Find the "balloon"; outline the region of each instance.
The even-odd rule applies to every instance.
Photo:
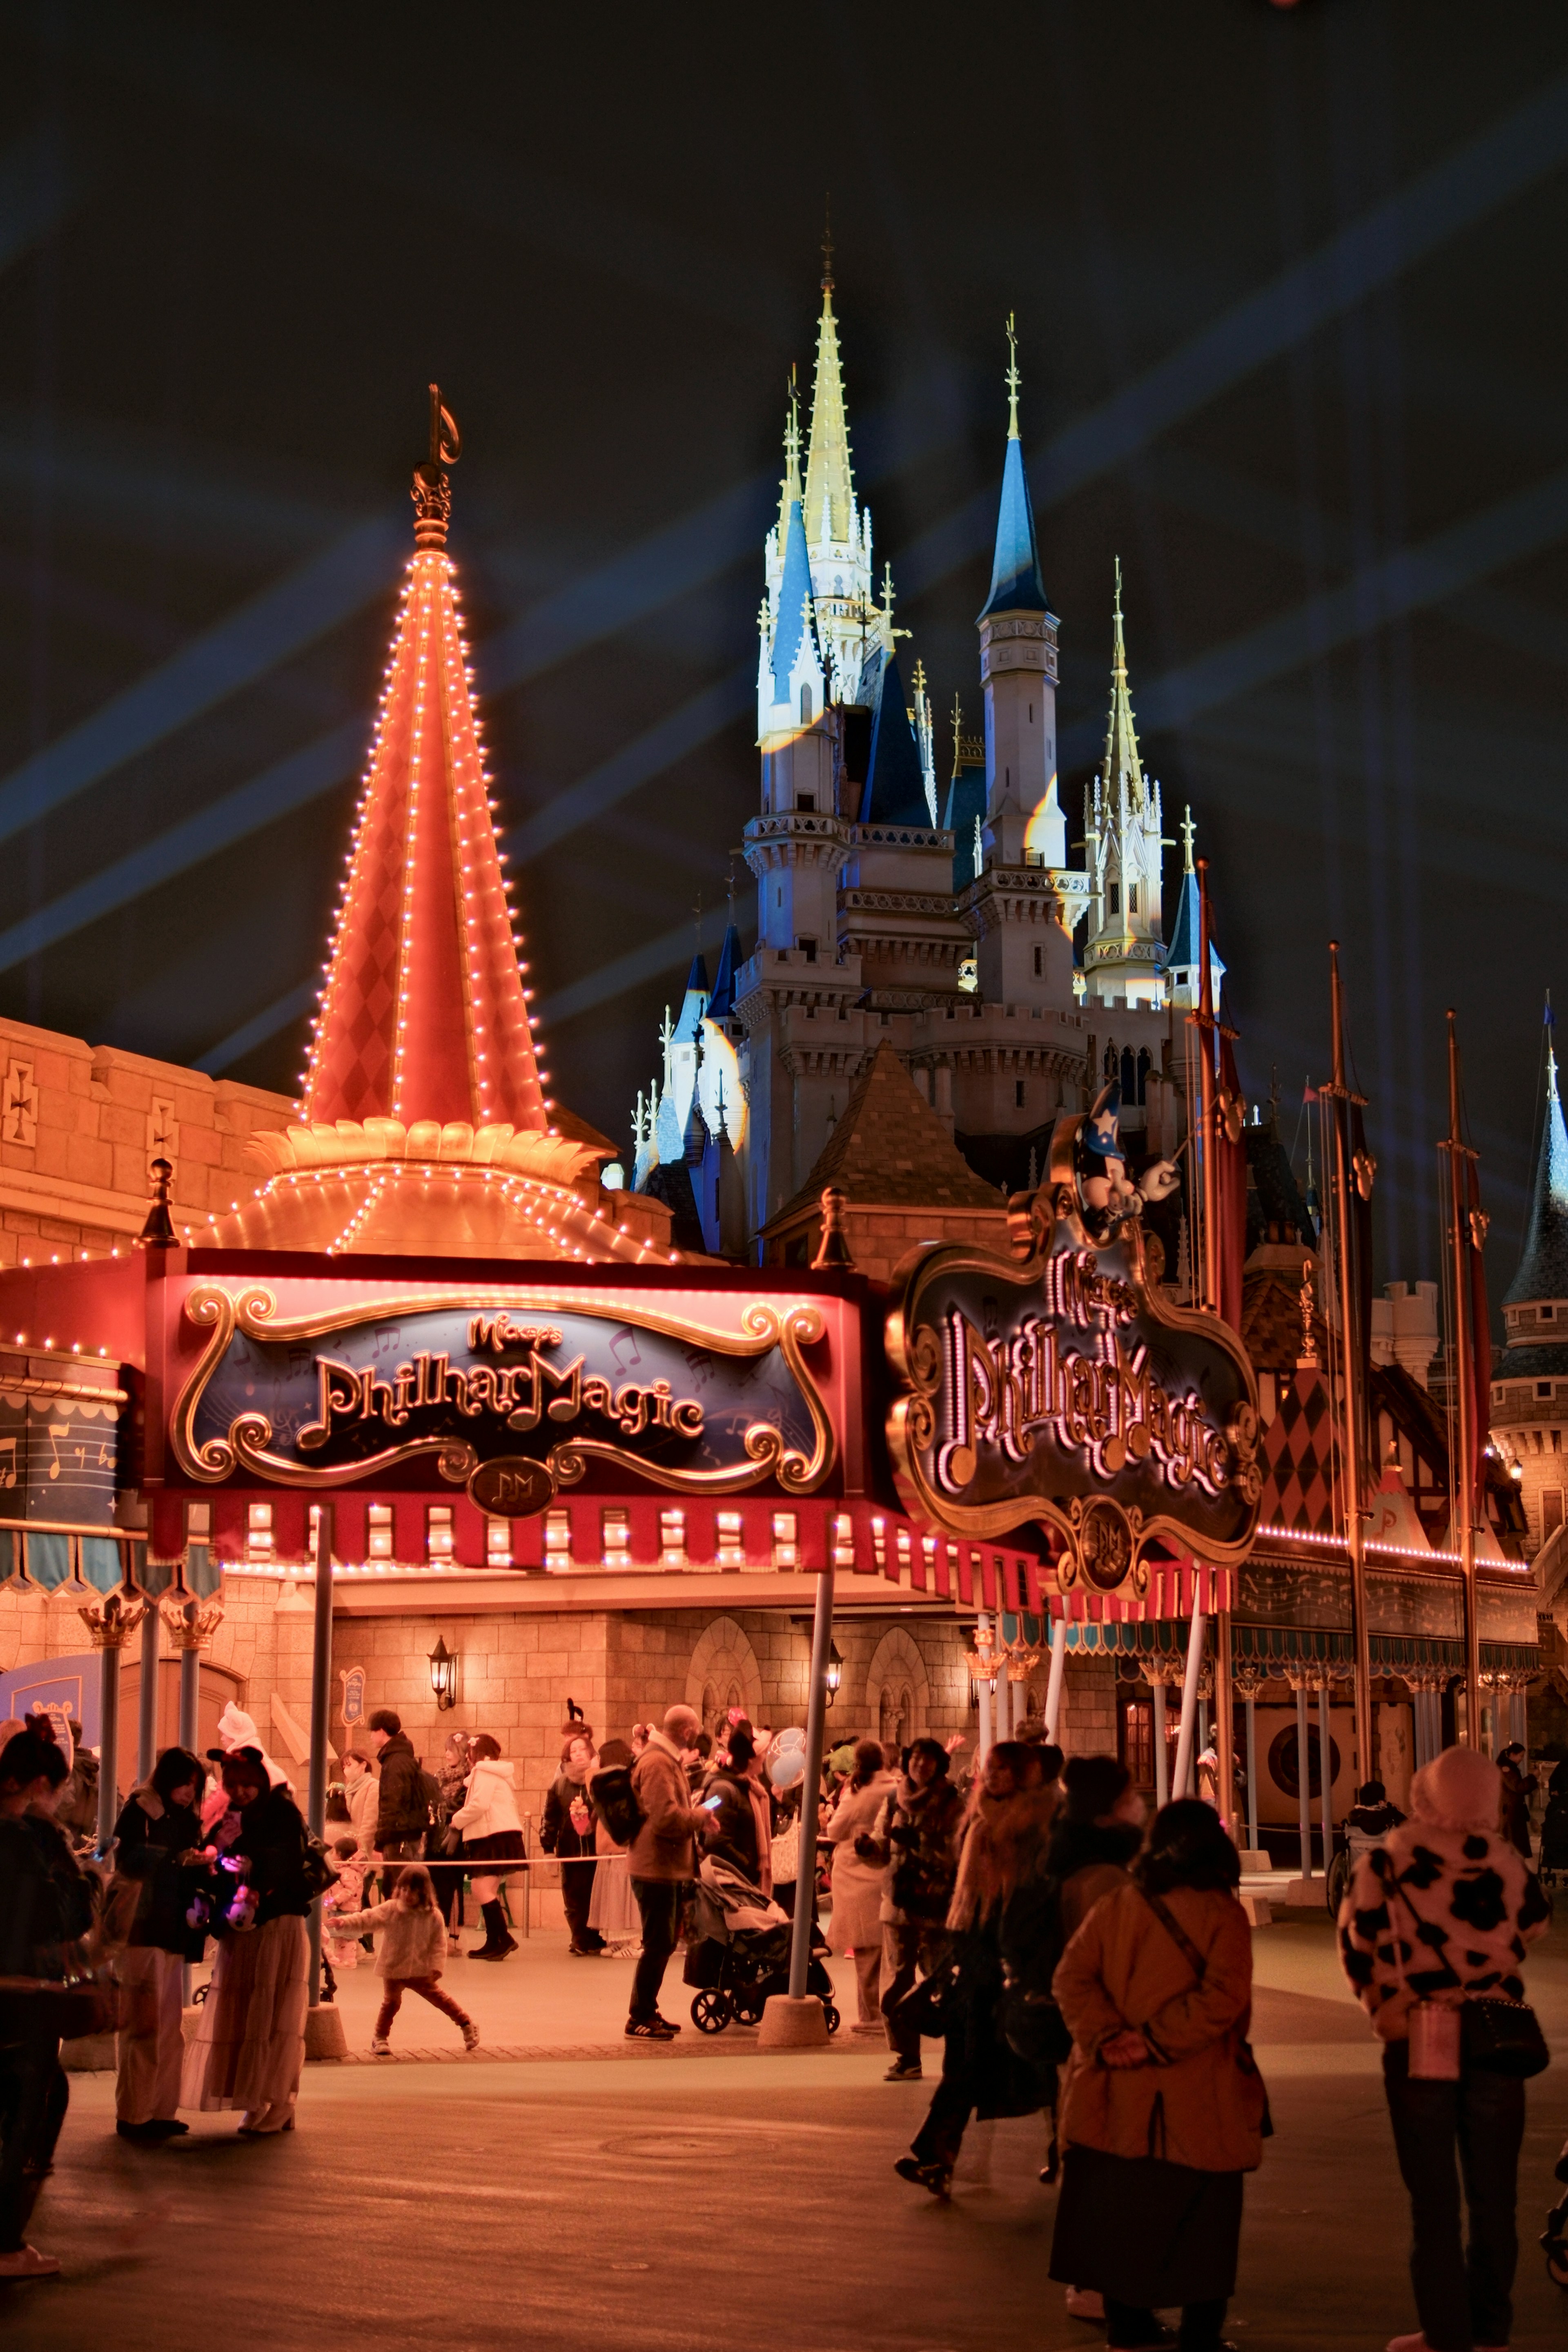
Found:
[[[805,1776],[806,1759],[802,1749],[789,1749],[774,1756],[768,1767],[769,1780],[774,1789],[781,1793],[803,1781]]]
[[[773,1745],[776,1750],[782,1753],[805,1750],[806,1734],[802,1727],[791,1727],[779,1732],[775,1737]]]

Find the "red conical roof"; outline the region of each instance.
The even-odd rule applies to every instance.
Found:
[[[408,572],[303,1093],[303,1117],[315,1123],[386,1118],[548,1131],[550,1113],[543,1092],[471,698],[467,656],[444,535],[450,499],[444,462],[458,455],[456,435],[433,393],[432,457],[415,472],[416,546]]]

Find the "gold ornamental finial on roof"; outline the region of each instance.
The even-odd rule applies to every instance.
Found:
[[[1015,314],[1010,310],[1005,326],[1009,348],[1009,364],[1006,378],[1009,392],[1009,439],[1013,441],[1019,438],[1018,405],[1021,379],[1017,363],[1017,345]]]
[[[451,496],[448,468],[459,459],[462,446],[460,432],[449,410],[442,404],[438,385],[433,383],[428,386],[430,408],[428,457],[414,470],[411,494],[415,509],[415,542],[418,547],[444,548],[450,518]]]

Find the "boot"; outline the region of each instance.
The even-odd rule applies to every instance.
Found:
[[[507,1929],[502,1905],[498,1899],[481,1906],[481,1915],[486,1931],[485,1943],[468,1952],[471,1959],[501,1960],[517,1948],[516,1941]]]

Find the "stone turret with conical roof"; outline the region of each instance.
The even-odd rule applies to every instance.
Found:
[[[1019,379],[1014,319],[1009,314],[1009,423],[989,593],[977,619],[984,697],[988,835],[1001,864],[1022,864],[1026,845],[1048,868],[1066,865],[1065,838],[1056,792],[1057,625],[1043,585],[1019,424]]]
[[[1568,1485],[1568,1148],[1548,1003],[1545,1066],[1545,1114],[1534,1174],[1524,1241],[1517,1271],[1501,1301],[1507,1344],[1492,1372],[1491,1393],[1493,1432],[1515,1459],[1534,1552],[1564,1523],[1564,1492]]]
[[[444,547],[451,509],[450,467],[461,452],[456,427],[432,385],[429,452],[413,475],[414,541],[312,1035],[298,1126],[251,1138],[246,1161],[263,1180],[256,1199],[214,1226],[218,1243],[250,1248],[640,1260],[669,1233],[655,1206],[601,1192],[598,1171],[615,1148],[554,1102],[542,1068],[476,718],[454,564]]]

